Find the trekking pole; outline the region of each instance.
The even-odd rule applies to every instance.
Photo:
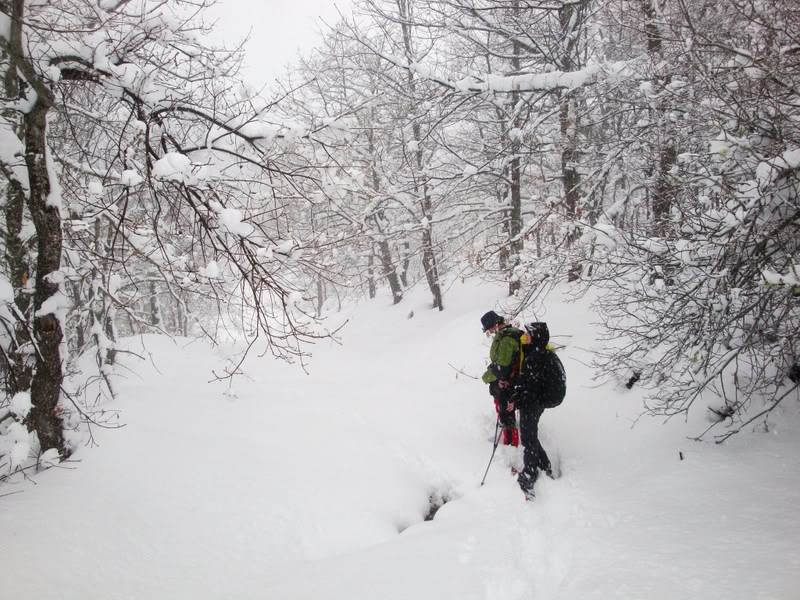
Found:
[[[484,484],[490,467],[497,448],[499,444],[500,434],[500,424],[499,413],[496,424],[495,438],[493,448],[488,465],[487,466],[486,471],[480,484],[481,488]]]

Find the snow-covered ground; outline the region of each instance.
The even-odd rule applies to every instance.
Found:
[[[378,300],[355,307],[340,346],[326,341],[315,348],[308,373],[267,358],[252,357],[232,388],[209,381],[223,354],[200,343],[151,337],[130,341],[131,349],[153,360],[123,359],[132,368],[119,383],[120,395],[107,407],[119,410],[123,429],[95,432],[99,446],[80,449],[72,469],[50,469],[29,482],[3,488],[0,493],[17,492],[0,498],[0,557],[3,599],[245,599],[406,600],[627,599],[797,599],[800,595],[800,423],[796,401],[784,407],[779,423],[768,433],[743,433],[722,446],[687,440],[697,429],[645,419],[630,428],[641,407],[639,391],[595,383],[587,366],[590,349],[602,345],[585,302],[571,304],[553,296],[538,317],[548,322],[568,372],[568,395],[563,405],[544,414],[541,427],[544,447],[561,460],[563,478],[541,481],[535,502],[526,503],[507,467],[519,458],[501,448],[484,487],[478,487],[490,454],[495,415],[484,385],[463,374],[481,375],[490,342],[480,333],[479,316],[503,298],[500,288],[467,284],[450,289],[445,313],[427,310],[422,293],[393,308]],[[448,500],[431,521],[424,521],[432,497]]]

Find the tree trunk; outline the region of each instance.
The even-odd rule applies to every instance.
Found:
[[[14,301],[19,314],[14,326],[14,338],[6,353],[9,361],[8,368],[7,393],[12,396],[18,392],[30,390],[33,375],[32,366],[26,353],[19,351],[30,343],[29,314],[31,297],[26,288],[30,274],[31,260],[27,246],[20,237],[24,218],[25,192],[21,185],[16,179],[9,178],[6,202],[4,209],[6,223],[5,242],[6,250],[5,254],[10,278],[14,291]]]
[[[512,143],[512,151],[514,155],[511,161],[510,168],[511,181],[510,190],[510,206],[508,228],[510,242],[509,247],[510,251],[509,262],[509,295],[513,296],[520,288],[520,280],[515,268],[519,265],[523,244],[521,236],[522,226],[521,193],[521,168],[519,154],[519,141]]]
[[[675,186],[670,172],[676,163],[678,153],[668,117],[669,107],[666,100],[659,99],[656,108],[657,114],[655,119],[663,136],[656,150],[659,156],[652,201],[653,235],[663,237],[668,234],[671,209],[674,200]],[[655,64],[663,58],[663,37],[657,21],[658,16],[651,0],[639,0],[645,17],[645,30],[647,37],[647,48]],[[671,76],[665,75],[665,82],[669,82]]]
[[[155,282],[150,282],[150,289],[149,304],[151,320],[151,324],[155,327],[159,328],[163,327],[161,310],[159,304],[157,287]]]
[[[578,142],[578,111],[573,92],[561,91],[559,95],[559,112],[561,143],[561,166],[565,207],[567,219],[577,219],[581,217],[581,209],[579,205],[581,178],[577,168],[579,159]],[[579,65],[578,50],[584,5],[584,0],[577,3],[564,3],[559,14],[562,39],[561,67],[564,72],[574,71]],[[568,281],[578,280],[582,269],[579,262],[575,259],[570,266],[568,273]],[[575,229],[571,228],[566,240],[570,247],[578,239]]]
[[[65,445],[62,421],[57,408],[60,397],[63,375],[60,348],[63,337],[62,324],[54,312],[40,313],[44,303],[59,292],[59,284],[50,277],[60,269],[62,249],[62,233],[59,207],[48,202],[51,190],[46,160],[46,118],[53,100],[48,89],[45,94],[37,88],[38,99],[31,112],[25,115],[25,160],[30,180],[29,205],[37,236],[37,257],[34,302],[35,315],[33,323],[33,330],[38,350],[36,357],[36,368],[31,387],[32,408],[29,419],[29,426],[37,432],[42,452],[55,447],[64,459],[69,454]]]
[[[574,104],[569,97],[568,93],[563,93],[560,105],[560,129],[562,141],[561,165],[566,212],[568,217],[573,218],[581,216],[578,204],[579,198],[580,175],[577,170],[578,153],[576,147],[576,128],[575,109]]]
[[[75,332],[75,341],[74,346],[78,352],[83,348],[86,342],[86,329],[82,315],[83,313],[82,308],[84,305],[82,294],[81,286],[79,282],[74,281],[69,284],[72,292],[73,307],[76,309],[74,322]]]
[[[577,167],[579,156],[577,147],[578,139],[578,122],[577,105],[571,91],[561,91],[559,100],[560,104],[559,109],[560,128],[562,149],[561,156],[561,166],[567,216],[573,218],[580,216],[580,209],[578,205],[581,180]],[[565,3],[560,12],[560,19],[562,42],[561,69],[566,72],[573,71],[579,66],[578,45],[582,23],[582,13],[585,7],[583,0],[577,3]]]
[[[408,288],[408,272],[410,265],[410,257],[411,251],[409,241],[405,241],[402,247],[403,249],[403,258],[401,266],[401,270],[399,274],[403,288]]]
[[[393,298],[393,304],[398,304],[403,299],[403,294],[399,278],[397,274],[391,254],[391,250],[387,241],[381,240],[378,244],[383,271],[383,273],[389,284]]]
[[[428,285],[433,297],[433,308],[437,308],[441,311],[444,310],[436,256],[433,241],[432,207],[427,182],[422,182],[422,198],[421,203],[422,217],[422,263]],[[423,173],[422,152],[420,148],[416,153],[417,168]],[[421,139],[418,123],[414,123],[413,127],[415,139]]]
[[[433,296],[433,308],[438,308],[441,312],[444,308],[443,305],[441,287],[439,281],[439,277],[431,230],[433,228],[429,222],[423,225],[422,245],[423,249],[422,260],[423,267],[429,287]]]
[[[655,186],[652,202],[652,210],[654,226],[653,233],[658,236],[664,237],[668,235],[671,211],[675,190],[674,183],[670,172],[677,161],[677,150],[672,140],[666,140],[661,149]]]
[[[322,312],[325,301],[325,286],[324,281],[321,276],[318,276],[316,282],[317,292],[316,313],[318,317],[322,317]]]
[[[2,165],[2,174],[7,180],[6,202],[4,212],[6,225],[5,236],[5,255],[10,281],[14,291],[14,301],[19,314],[14,324],[14,337],[6,353],[9,362],[6,393],[11,396],[21,391],[29,391],[34,371],[26,353],[19,351],[30,343],[29,314],[31,297],[26,288],[31,271],[31,259],[28,247],[20,236],[23,226],[26,196],[25,189],[8,165]],[[7,98],[14,99],[19,97],[19,79],[16,69],[8,68],[4,76],[4,91]],[[11,46],[15,48],[20,45],[22,21],[14,20],[11,24],[10,38]],[[8,123],[15,123],[18,137],[23,126],[15,112],[10,111],[4,115]],[[11,12],[6,3],[2,1],[0,8],[8,14]]]
[[[367,285],[368,283],[368,294],[370,299],[374,299],[376,295],[375,281],[374,262],[374,252],[371,251],[368,260],[367,278],[368,278]]]
[[[36,100],[32,108],[23,118],[25,159],[29,183],[28,205],[37,235],[37,253],[35,287],[33,298],[34,315],[33,324],[33,336],[36,347],[35,371],[31,383],[31,396],[32,408],[28,420],[28,427],[37,434],[42,452],[55,447],[63,458],[68,455],[63,433],[63,426],[58,407],[63,376],[60,348],[63,337],[62,323],[50,308],[42,309],[46,302],[59,292],[59,280],[53,277],[60,268],[62,249],[62,235],[59,203],[50,198],[52,189],[47,166],[47,116],[54,100],[52,92],[40,78],[26,56],[20,27],[25,20],[25,0],[14,0],[11,9],[12,26],[7,48],[11,64],[33,89],[29,93],[35,92]]]
[[[19,351],[31,342],[29,316],[31,297],[25,288],[30,276],[30,257],[26,246],[20,237],[25,206],[25,192],[17,180],[11,179],[8,184],[5,209],[6,225],[6,258],[11,284],[14,288],[14,302],[20,315],[14,326],[14,339],[7,351],[9,362],[8,384],[7,393],[12,396],[18,392],[30,390],[33,370],[25,352]]]
[[[105,334],[107,339],[111,345],[105,356],[105,364],[110,365],[115,364],[116,356],[116,342],[118,338],[115,316],[115,310],[109,309],[105,318]]]
[[[516,269],[520,263],[523,244],[521,234],[523,225],[522,220],[521,163],[520,157],[521,145],[519,134],[519,129],[521,125],[519,117],[519,105],[520,95],[518,91],[513,91],[511,95],[511,112],[513,119],[514,136],[511,140],[511,148],[512,158],[510,162],[510,204],[508,225],[509,243],[509,295],[513,296],[520,288],[520,279]],[[520,74],[520,44],[515,40],[512,46],[512,74],[516,76]],[[519,0],[514,0],[512,6],[514,13],[515,19],[519,20]]]
[[[420,202],[422,219],[422,263],[428,285],[433,297],[433,307],[444,310],[437,261],[433,240],[433,210],[423,163],[422,134],[419,122],[415,119],[412,124],[412,138],[416,145],[416,149],[413,153],[415,158],[414,189],[417,194],[421,194]],[[410,17],[410,8],[404,0],[397,0],[398,7],[402,21],[401,25],[406,56],[409,61],[415,60],[412,47]],[[406,75],[410,92],[413,99],[416,89],[416,83],[413,73],[409,70]]]
[[[403,299],[403,293],[401,285],[394,262],[391,255],[391,250],[388,241],[383,237],[377,241],[379,249],[379,255],[383,269],[383,274],[386,278],[389,284],[392,294],[393,300],[393,304],[398,304]],[[370,131],[368,134],[368,146],[369,154],[372,160],[371,168],[374,192],[377,196],[380,190],[380,178],[377,169],[373,137],[375,132]],[[382,234],[380,223],[380,216],[378,213],[374,218],[380,233]]]
[[[180,302],[176,299],[180,323],[181,332],[184,337],[188,337],[189,333],[189,317],[190,313],[189,302],[189,296],[183,292],[179,292],[179,296]]]

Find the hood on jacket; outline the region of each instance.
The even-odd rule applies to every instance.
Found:
[[[533,322],[528,324],[526,328],[531,338],[531,345],[536,349],[543,349],[549,342],[550,335],[548,327],[545,322]]]

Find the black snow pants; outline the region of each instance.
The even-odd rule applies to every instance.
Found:
[[[544,449],[541,445],[538,438],[538,425],[545,408],[535,405],[527,406],[520,407],[520,430],[521,442],[524,447],[523,458],[525,467],[518,477],[519,486],[526,492],[531,491],[538,476],[538,471],[543,471],[549,475],[552,473],[551,463]]]

